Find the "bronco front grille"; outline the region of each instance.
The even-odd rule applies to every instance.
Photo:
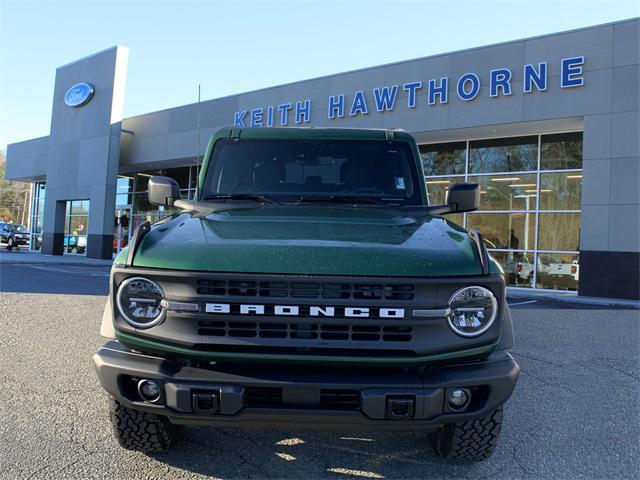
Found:
[[[414,286],[409,284],[374,284],[307,282],[265,281],[206,279],[197,279],[197,290],[198,294],[224,297],[229,296],[242,297],[289,298],[312,299],[344,299],[367,300],[414,300]]]
[[[391,326],[361,325],[326,323],[294,323],[272,322],[236,321],[212,320],[198,321],[198,335],[202,336],[248,338],[292,339],[301,340],[358,341],[407,342],[412,341],[412,326]]]

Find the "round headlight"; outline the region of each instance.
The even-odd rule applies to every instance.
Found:
[[[459,335],[466,337],[474,337],[480,335],[489,329],[497,316],[498,306],[496,298],[491,291],[483,287],[477,286],[469,286],[461,289],[455,292],[449,301],[448,306],[451,311],[448,317],[448,322],[453,331]]]
[[[139,277],[133,277],[123,281],[118,290],[116,297],[117,306],[124,319],[131,325],[137,328],[149,328],[159,323],[164,317],[164,309],[161,304],[164,297],[164,293],[158,284],[145,278]]]

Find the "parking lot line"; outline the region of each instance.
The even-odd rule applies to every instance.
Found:
[[[513,306],[529,304],[536,303],[539,301],[537,300],[531,300],[527,301],[513,303],[509,303],[509,306]]]
[[[82,269],[68,269],[47,267],[32,265],[27,265],[30,267],[36,269],[55,272],[63,273],[80,275],[101,276],[109,276],[109,272],[105,272],[80,268]]]

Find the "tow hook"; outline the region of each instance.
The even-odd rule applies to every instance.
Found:
[[[413,419],[415,411],[415,398],[411,397],[387,397],[386,414],[387,418],[399,420]]]
[[[192,407],[194,412],[201,415],[212,415],[217,413],[219,409],[219,392],[205,391],[207,392],[196,392],[192,393]]]

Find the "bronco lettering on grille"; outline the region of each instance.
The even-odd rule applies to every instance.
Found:
[[[255,315],[290,316],[331,317],[366,318],[404,318],[405,314],[404,308],[358,307],[313,306],[277,305],[247,304],[207,303],[205,309],[206,313],[219,314]]]

